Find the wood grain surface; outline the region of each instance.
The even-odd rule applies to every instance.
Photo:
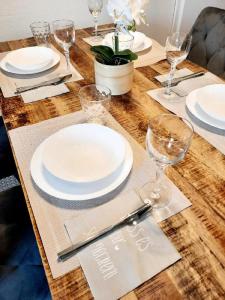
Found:
[[[161,228],[180,253],[183,258],[175,264],[123,297],[124,300],[169,299],[173,300],[180,299],[225,299],[225,159],[223,155],[201,137],[195,134],[189,151],[185,159],[177,165],[168,169],[167,173],[169,177],[192,202],[192,206],[181,213],[168,219],[160,224]],[[79,110],[80,106],[77,94],[80,87],[86,84],[94,82],[93,58],[88,45],[81,38],[89,36],[90,29],[77,30],[76,44],[71,51],[71,57],[75,66],[85,79],[77,82],[68,83],[69,93],[29,104],[24,104],[20,96],[6,99],[0,94],[4,120],[7,130],[31,124]],[[134,75],[134,82],[132,90],[127,95],[113,97],[112,102],[111,113],[117,120],[143,147],[149,118],[167,111],[162,106],[148,96],[145,91],[159,87],[159,83],[153,77],[168,72],[169,65],[165,60],[154,65],[136,69]],[[24,185],[23,187],[25,196],[35,234],[53,299],[93,299],[93,298],[81,268],[77,269],[58,279],[53,279],[26,192]],[[0,43],[0,52],[7,51],[35,44],[33,38]],[[194,71],[199,71],[201,68],[185,60],[178,68],[186,67]]]

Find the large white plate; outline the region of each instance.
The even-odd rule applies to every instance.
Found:
[[[44,47],[37,46],[33,47],[27,47],[15,50],[10,52],[6,55],[5,59],[10,66],[11,67],[18,69],[22,71],[33,71],[41,69],[47,66],[52,61],[53,57],[53,52],[50,48]]]
[[[97,198],[106,195],[114,190],[122,184],[129,174],[132,167],[133,161],[133,155],[132,150],[128,142],[124,138],[125,148],[125,158],[123,163],[112,176],[108,177],[104,180],[97,183],[99,184],[94,183],[86,184],[78,184],[66,182],[56,178],[49,173],[44,167],[42,163],[42,158],[43,150],[45,145],[45,141],[41,143],[34,153],[32,158],[30,167],[31,175],[34,181],[38,187],[46,193],[56,198],[66,200],[75,201],[88,200]]]
[[[214,85],[209,85],[202,88],[197,92],[198,104],[200,108],[205,114],[214,119],[223,122],[225,122],[225,84],[212,84]]]
[[[136,43],[134,39],[134,44],[132,51],[135,52],[140,52],[145,50],[151,47],[152,45],[152,40],[148,37],[143,34],[144,33],[139,32],[135,32],[131,34],[135,35],[133,36],[137,35],[137,37],[138,43],[137,41]],[[106,45],[107,46],[112,47],[112,37],[114,33],[110,33],[106,35],[102,42],[102,45]],[[140,36],[139,38],[139,34],[141,34],[145,37],[143,37],[143,41],[142,41]]]
[[[210,116],[204,113],[204,111],[202,111],[198,103],[198,96],[199,90],[201,93],[201,88],[193,91],[186,97],[186,105],[189,111],[198,119],[204,123],[213,127],[220,129],[225,130],[225,122],[220,121],[210,117]]]
[[[15,74],[19,74],[23,75],[30,74],[34,74],[42,72],[47,70],[53,67],[58,64],[60,60],[60,56],[55,52],[51,49],[49,47],[47,51],[50,51],[52,55],[52,58],[48,64],[43,67],[35,69],[29,70],[22,70],[14,67],[9,64],[7,60],[7,54],[0,62],[0,68],[7,72]],[[44,48],[43,46],[42,48]]]
[[[67,127],[60,130],[46,139],[42,156],[44,165],[49,172],[61,180],[79,183],[87,183],[97,181],[112,175],[123,162],[125,155],[125,149],[124,138],[119,133],[108,127],[97,124],[91,124],[85,123],[83,124],[78,124]]]

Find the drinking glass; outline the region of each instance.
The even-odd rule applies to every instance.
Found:
[[[30,24],[30,28],[34,38],[35,38],[36,44],[40,46],[44,46],[49,47],[50,30],[50,26],[48,22],[44,22],[38,21],[39,22],[34,22]]]
[[[65,57],[66,58],[67,68],[68,74],[70,71],[70,59],[69,50],[71,46],[75,43],[75,29],[73,21],[69,20],[57,20],[52,23],[53,27],[53,29],[54,37],[57,43],[63,48]]]
[[[111,92],[109,88],[99,85],[98,85],[93,84],[82,87],[79,92],[79,97],[83,112],[85,113],[88,122],[102,124],[102,125],[106,124],[107,118],[107,111],[109,110],[111,97]]]
[[[146,146],[149,156],[156,162],[156,177],[154,181],[148,183],[140,189],[140,195],[144,201],[150,201],[154,208],[163,208],[170,202],[170,190],[164,172],[165,168],[170,165],[174,165],[184,159],[190,145],[193,132],[193,128],[190,122],[183,118],[170,114],[162,114],[151,119],[149,123],[146,138]]]
[[[113,35],[112,38],[113,49],[116,54],[118,51],[122,51],[126,49],[132,50],[133,47],[134,37],[132,34],[127,33],[119,32],[117,36]],[[118,44],[116,44],[116,37],[118,37]]]
[[[103,1],[101,0],[88,0],[88,6],[89,10],[92,15],[94,19],[95,40],[98,40],[98,17],[100,16],[102,9],[103,5]]]
[[[187,34],[179,32],[176,32],[171,35],[167,37],[166,44],[166,53],[167,59],[171,66],[171,67],[168,79],[168,84],[165,90],[165,95],[169,98],[174,96],[174,95],[171,90],[171,87],[172,81],[174,77],[176,69],[176,66],[182,62],[184,60],[185,60],[190,50],[192,40],[192,36],[189,34]]]

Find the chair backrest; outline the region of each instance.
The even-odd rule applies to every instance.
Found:
[[[188,59],[204,67],[213,73],[225,79],[225,10],[219,8],[211,7],[207,7],[200,13],[191,30],[191,32],[193,39],[191,49],[189,54]]]

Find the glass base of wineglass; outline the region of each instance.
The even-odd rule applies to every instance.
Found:
[[[166,92],[166,88],[163,88],[158,90],[157,96],[160,100],[164,100],[168,102],[173,103],[182,102],[183,100],[183,98],[177,95],[175,92],[171,91],[170,94],[167,94]]]
[[[150,203],[153,207],[153,209],[158,209],[165,208],[169,204],[171,197],[171,192],[167,182],[164,179],[161,183],[160,190],[157,190],[156,187],[155,181],[152,181],[147,183],[143,186],[141,188],[139,191],[139,194],[141,198],[144,203]]]

